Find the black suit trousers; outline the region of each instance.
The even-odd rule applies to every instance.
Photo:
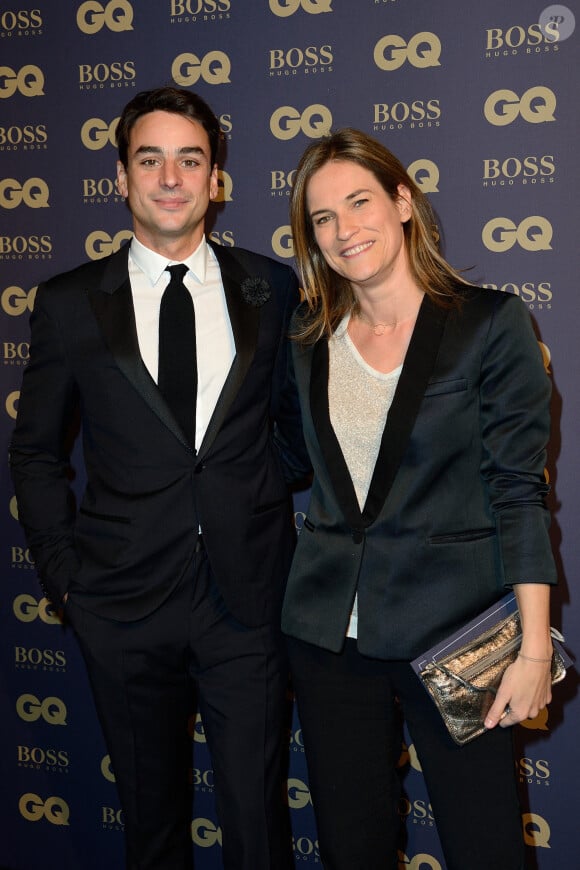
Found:
[[[126,862],[127,870],[190,870],[192,866],[192,796],[191,792],[192,740],[187,728],[198,702],[213,768],[216,809],[222,834],[223,866],[229,870],[280,870],[292,867],[290,827],[283,795],[287,717],[287,665],[277,624],[249,629],[230,616],[216,587],[204,549],[197,552],[189,576],[153,614],[135,622],[117,622],[94,615],[74,604],[74,593],[66,609],[81,646],[117,784],[125,822]]]
[[[342,653],[336,654],[289,637],[288,645],[292,675],[306,754],[312,798],[318,830],[321,858],[325,870],[395,870],[399,865],[397,850],[405,851],[403,822],[405,802],[397,769],[401,754],[403,737],[402,724],[404,715],[427,785],[433,815],[445,857],[447,870],[523,870],[524,848],[511,730],[497,728],[460,748],[447,733],[437,709],[407,662],[382,661],[361,656],[353,639],[347,640]]]

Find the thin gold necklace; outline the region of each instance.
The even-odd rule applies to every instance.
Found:
[[[382,322],[380,321],[375,323],[362,312],[359,310],[356,315],[359,319],[368,325],[376,336],[383,336],[387,327],[396,327],[399,321],[397,320],[390,322]]]

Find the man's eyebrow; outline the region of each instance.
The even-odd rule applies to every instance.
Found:
[[[162,154],[166,150],[159,146],[147,145],[142,145],[135,151],[135,155],[150,154]],[[202,147],[198,146],[183,146],[176,151],[180,155],[196,154],[206,156]]]

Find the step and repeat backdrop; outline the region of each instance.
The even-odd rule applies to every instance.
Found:
[[[0,435],[5,456],[18,406],[20,379],[28,358],[28,321],[38,283],[50,275],[117,249],[130,235],[130,217],[115,186],[115,126],[123,105],[140,90],[171,82],[201,93],[219,116],[226,142],[219,197],[207,228],[213,240],[226,246],[243,245],[290,263],[294,252],[287,213],[294,169],[305,146],[333,127],[356,126],[376,136],[400,157],[435,206],[445,255],[472,280],[520,296],[531,312],[553,384],[553,431],[547,470],[552,485],[553,541],[561,582],[554,598],[553,623],[563,631],[572,654],[580,647],[580,597],[573,592],[580,572],[579,524],[579,270],[580,129],[578,83],[580,4],[550,5],[524,0],[464,4],[443,0],[199,0],[88,0],[63,3],[2,0],[0,11],[0,345],[2,356]],[[11,870],[122,870],[122,820],[114,777],[96,718],[77,643],[42,596],[18,521],[18,510],[5,461],[0,467],[1,504],[0,693],[1,826],[0,867]],[[529,869],[562,870],[577,851],[576,811],[579,769],[577,674],[572,669],[547,712],[517,728],[519,777]],[[408,741],[400,748],[405,794],[399,809],[409,832],[400,868],[446,870],[414,745]],[[190,721],[194,804],[191,831],[198,869],[220,868],[221,834],[214,810],[212,773],[201,720]],[[288,785],[297,868],[321,865],[299,722],[295,712],[289,738],[291,764]],[[296,499],[296,526],[300,531],[309,494]],[[353,825],[353,839],[366,836]]]

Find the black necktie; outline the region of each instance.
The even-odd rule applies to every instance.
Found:
[[[191,446],[195,447],[195,419],[197,388],[196,340],[195,331],[195,315],[192,297],[182,281],[189,268],[184,263],[167,267],[171,277],[162,297],[159,320],[159,346],[158,385],[166,401],[187,437]]]

